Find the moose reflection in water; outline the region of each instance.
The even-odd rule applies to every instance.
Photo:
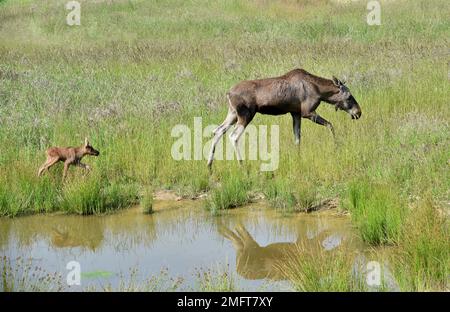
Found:
[[[254,280],[261,279],[281,280],[285,278],[279,268],[280,264],[288,262],[290,257],[295,256],[301,257],[301,251],[306,249],[315,253],[331,250],[337,247],[341,244],[345,237],[342,233],[329,231],[327,226],[319,223],[317,228],[313,230],[307,228],[303,236],[300,232],[295,242],[279,242],[270,244],[266,246],[260,246],[242,224],[237,225],[234,231],[223,225],[219,225],[219,233],[231,242],[236,252],[236,272],[244,278]]]
[[[81,247],[87,248],[90,250],[94,251],[100,246],[104,238],[103,233],[103,229],[99,228],[95,231],[95,235],[79,235],[78,236],[76,232],[72,232],[66,229],[62,230],[63,229],[53,228],[52,231],[51,242],[54,247],[63,248],[70,247],[68,248]]]

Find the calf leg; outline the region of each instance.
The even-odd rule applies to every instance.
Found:
[[[66,178],[68,169],[71,163],[71,161],[67,161],[67,159],[64,163],[63,179],[63,182]]]
[[[314,122],[315,123],[325,126],[330,129],[332,133],[334,138],[335,138],[335,134],[334,129],[331,123],[326,120],[320,116],[316,113],[313,113],[310,115],[304,117],[307,118]]]
[[[59,161],[59,158],[57,157],[48,157],[45,163],[39,168],[38,172],[38,176],[41,176],[45,170],[50,170],[48,169]]]
[[[88,171],[92,170],[91,169],[90,166],[80,162],[79,161],[76,165],[79,167],[80,167]]]
[[[298,145],[300,144],[301,134],[301,118],[300,114],[294,113],[292,113],[293,123],[293,129],[295,140],[295,144]]]

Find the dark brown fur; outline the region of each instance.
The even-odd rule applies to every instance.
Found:
[[[227,116],[222,124],[213,131],[215,135],[207,165],[211,167],[213,161],[215,146],[222,136],[232,125],[237,124],[230,136],[237,153],[238,161],[242,159],[237,147],[237,143],[245,128],[252,120],[256,113],[275,115],[290,113],[293,119],[293,126],[296,144],[300,144],[301,128],[301,118],[306,118],[318,124],[328,127],[334,135],[333,125],[315,112],[321,101],[335,105],[336,110],[343,110],[350,114],[354,120],[361,117],[361,109],[347,87],[338,78],[327,79],[313,75],[302,69],[295,69],[279,77],[254,80],[242,81],[235,86],[227,93],[229,108]]]
[[[88,165],[81,163],[81,160],[84,156],[89,155],[98,156],[100,153],[91,146],[86,137],[85,142],[82,146],[76,147],[52,147],[46,150],[47,158],[46,162],[40,167],[38,172],[38,176],[41,176],[45,170],[49,170],[50,167],[54,165],[60,161],[64,162],[64,166],[63,179],[67,176],[67,170],[70,165],[75,165],[81,167],[90,171],[90,167]]]

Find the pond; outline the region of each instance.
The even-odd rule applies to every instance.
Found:
[[[239,289],[251,291],[255,290],[290,291],[289,283],[284,281],[276,263],[283,262],[287,252],[299,252],[296,246],[301,245],[305,248],[328,250],[344,245],[355,250],[363,250],[364,246],[354,233],[348,216],[339,215],[335,212],[329,213],[295,214],[285,215],[261,202],[251,204],[245,207],[225,211],[220,216],[214,216],[204,209],[202,200],[155,200],[155,213],[146,216],[138,207],[126,209],[115,214],[99,216],[53,215],[39,215],[0,219],[0,253],[13,261],[18,258],[27,259],[47,272],[58,272],[64,280],[69,271],[65,266],[72,261],[78,261],[81,271],[81,285],[64,286],[64,290],[83,290],[108,284],[114,288],[133,274],[138,280],[165,272],[172,278],[181,278],[186,285],[194,287],[199,270],[217,270],[234,275]]]

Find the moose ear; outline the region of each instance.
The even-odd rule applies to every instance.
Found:
[[[86,136],[85,138],[85,146],[88,146],[89,144],[88,138]]]
[[[342,84],[341,83],[335,76],[332,76],[332,80],[335,86],[338,87]]]

